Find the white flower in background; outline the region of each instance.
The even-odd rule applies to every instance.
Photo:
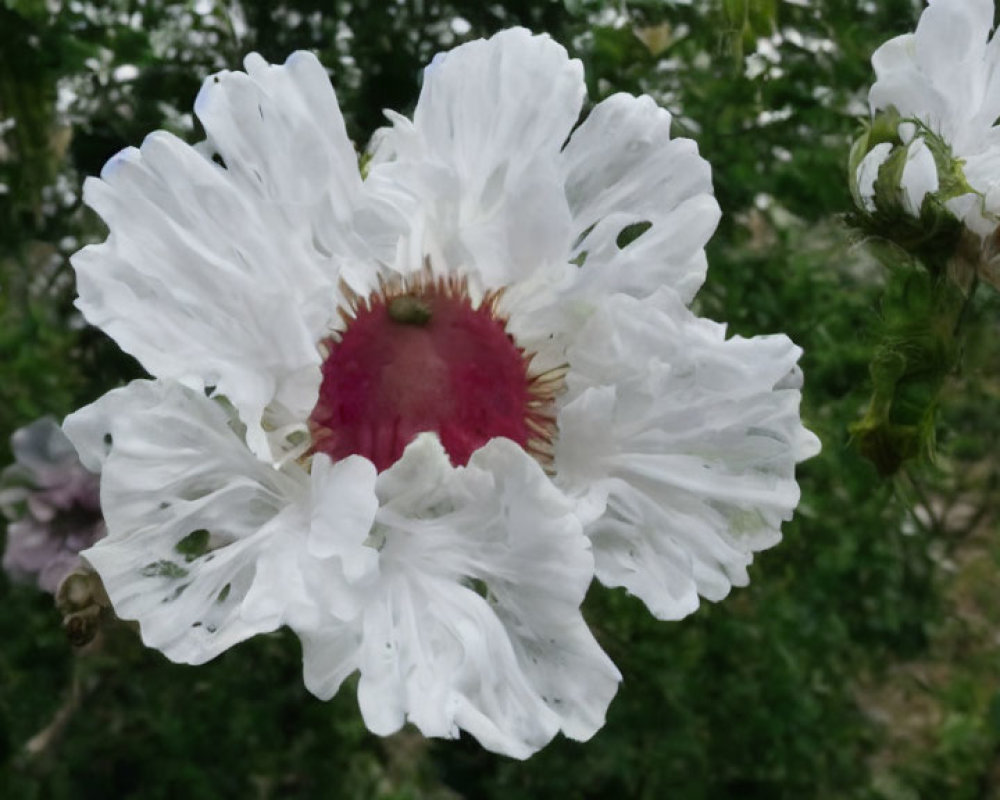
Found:
[[[138,619],[144,640],[176,660],[199,663],[252,634],[289,624],[303,641],[305,683],[318,697],[330,697],[355,669],[362,714],[372,731],[389,734],[409,719],[427,735],[455,736],[464,728],[492,750],[526,758],[559,731],[584,740],[600,727],[620,677],[587,628],[579,609],[593,575],[637,594],[661,618],[678,618],[744,582],[753,552],[774,543],[799,499],[793,465],[819,447],[799,421],[798,349],[783,336],[725,340],[721,326],[696,318],[686,307],[705,277],[704,246],[719,220],[708,167],[690,140],[669,138],[670,115],[646,97],[615,96],[599,103],[577,128],[585,93],[581,65],[548,38],[517,29],[456,48],[429,66],[413,121],[392,114],[393,127],[377,133],[368,176],[363,182],[328,77],[314,57],[300,52],[276,68],[251,55],[245,73],[223,73],[207,80],[195,107],[209,138],[193,148],[162,132],[114,158],[84,194],[111,229],[107,242],[76,254],[80,308],[156,376],[112,392],[65,421],[85,463],[100,469],[109,538],[87,552],[120,616]]]
[[[991,0],[932,0],[922,14],[915,32],[896,37],[883,44],[871,57],[877,78],[868,95],[873,114],[895,107],[903,121],[897,130],[908,151],[901,182],[906,210],[917,216],[925,192],[936,192],[948,180],[956,182],[943,198],[948,209],[979,235],[987,236],[996,229],[1000,216],[1000,128],[995,124],[1000,114],[1000,44],[991,34],[995,7]],[[858,185],[870,211],[874,177],[892,148],[882,143],[871,150],[859,168]],[[923,140],[945,145],[938,165]],[[958,163],[948,165],[949,156]]]

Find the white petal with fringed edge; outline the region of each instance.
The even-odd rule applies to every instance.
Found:
[[[695,316],[672,290],[665,288],[643,301],[620,295],[610,298],[586,325],[569,353],[568,391],[558,418],[559,437],[555,460],[557,482],[579,500],[594,547],[598,578],[609,586],[622,586],[642,599],[659,619],[678,619],[696,610],[699,595],[718,601],[734,586],[746,585],[753,553],[779,542],[781,522],[790,519],[800,496],[794,476],[796,463],[819,452],[819,441],[801,425],[799,414],[801,374],[795,366],[801,351],[785,336],[726,339],[724,326]]]
[[[438,275],[463,277],[474,295],[503,288],[499,306],[519,344],[534,355],[536,366],[548,368],[564,363],[567,343],[601,298],[615,291],[642,297],[665,283],[690,299],[705,280],[704,247],[718,223],[720,213],[712,191],[710,168],[691,140],[670,138],[671,116],[648,98],[617,94],[598,104],[574,131],[585,94],[580,64],[549,38],[518,29],[455,49],[428,66],[413,121],[392,114],[393,127],[375,133],[369,183],[374,194],[391,195],[412,223],[392,268],[404,276],[429,264]]]
[[[101,472],[101,503],[108,531],[107,537],[82,554],[101,576],[118,616],[138,621],[144,642],[178,662],[203,663],[241,640],[284,624],[308,623],[316,618],[314,589],[306,584],[305,563],[310,522],[310,477],[295,463],[279,471],[255,457],[241,435],[239,425],[223,405],[174,382],[136,381],[69,416],[63,426],[87,467]],[[352,469],[350,462],[342,462],[336,499],[344,511],[339,523],[366,536],[375,511],[374,468]],[[324,592],[345,596],[348,588],[340,570],[330,570]]]
[[[402,458],[378,477],[377,491],[381,502],[371,537],[378,549],[377,569],[353,577],[363,597],[360,614],[351,622],[332,620],[303,636],[306,683],[320,697],[331,697],[355,660],[360,670],[359,700],[367,725],[378,734],[393,733],[409,720],[428,736],[454,737],[464,729],[490,749],[523,759],[547,743],[559,729],[575,739],[587,739],[603,725],[605,709],[616,691],[620,675],[590,633],[579,609],[593,573],[593,558],[572,505],[544,476],[539,465],[512,442],[497,438],[476,452],[466,467],[454,469],[436,436],[423,433],[406,450]],[[331,551],[345,554],[358,549],[362,541],[345,529],[336,542],[330,537]]]
[[[89,322],[102,328],[157,377],[177,379],[197,389],[212,387],[237,407],[254,450],[269,458],[280,456],[285,431],[305,419],[315,402],[321,358],[316,348],[342,296],[337,282],[351,283],[356,263],[376,256],[377,236],[361,237],[366,230],[393,229],[364,198],[357,162],[326,72],[312,54],[296,53],[282,67],[271,67],[258,56],[247,57],[248,74],[226,71],[207,80],[194,105],[209,137],[195,148],[164,132],[150,134],[140,148],[127,148],[107,163],[99,179],[87,179],[84,200],[102,216],[111,232],[105,243],[85,248],[73,257],[79,292],[77,304]]]

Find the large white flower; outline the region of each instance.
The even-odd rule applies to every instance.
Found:
[[[973,230],[984,236],[995,230],[1000,219],[1000,128],[995,124],[1000,114],[1000,40],[992,35],[994,8],[992,0],[932,0],[922,14],[914,33],[898,36],[886,42],[871,56],[877,79],[868,96],[873,113],[895,106],[904,121],[900,126],[900,135],[911,150],[902,177],[905,202],[911,213],[919,213],[919,203],[927,191],[937,191],[939,177],[932,157],[919,142],[923,135],[920,125],[943,142],[960,164],[961,173],[973,191],[946,199],[947,207]],[[872,184],[875,173],[888,154],[888,145],[874,148],[862,163],[859,183]]]
[[[65,427],[87,464],[100,470],[109,537],[88,552],[120,616],[138,619],[144,640],[178,661],[201,662],[250,635],[287,623],[302,638],[306,686],[327,698],[357,669],[361,710],[371,730],[388,734],[409,719],[428,735],[455,736],[463,728],[491,749],[525,758],[559,731],[584,740],[599,728],[620,677],[588,630],[578,609],[593,575],[637,594],[660,617],[677,618],[743,582],[753,552],[774,543],[799,499],[793,466],[818,446],[799,421],[798,350],[784,336],[725,341],[722,327],[695,317],[686,307],[705,277],[704,245],[719,220],[708,167],[690,140],[669,138],[670,116],[648,98],[617,95],[597,105],[577,127],[585,94],[581,65],[548,38],[517,29],[457,48],[429,66],[413,121],[392,115],[393,126],[376,134],[369,174],[362,182],[329,81],[316,59],[301,52],[276,68],[251,55],[245,73],[223,73],[208,80],[195,105],[209,138],[193,148],[162,132],[116,157],[84,191],[110,228],[108,240],[76,255],[81,309],[157,377],[111,393],[68,419]]]

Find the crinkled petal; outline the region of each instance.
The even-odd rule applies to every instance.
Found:
[[[581,263],[575,292],[598,297],[621,291],[641,298],[663,285],[671,286],[688,302],[703,283],[707,264],[704,249],[719,220],[720,211],[713,193],[710,164],[699,155],[696,144],[690,139],[670,137],[671,115],[647,96],[616,94],[599,103],[573,134],[562,156],[566,176],[565,191],[573,217],[574,248],[571,257]]]
[[[196,149],[161,131],[148,136],[140,149],[128,148],[107,163],[100,180],[89,179],[84,197],[111,229],[107,242],[83,249],[72,259],[78,275],[79,307],[90,322],[102,328],[157,377],[177,379],[199,389],[212,385],[234,403],[248,428],[248,439],[259,454],[271,454],[260,424],[269,405],[279,410],[271,428],[304,418],[314,405],[320,377],[316,342],[323,336],[338,301],[337,279],[363,259],[364,247],[353,227],[363,209],[355,157],[326,73],[312,54],[296,53],[281,67],[269,67],[257,56],[247,57],[248,74],[224,72],[208,79],[195,105],[209,138]]]
[[[515,152],[525,156],[557,154],[577,120],[585,94],[582,63],[569,59],[565,49],[546,35],[533,35],[523,27],[502,31],[487,40],[474,41],[437,56],[425,71],[424,85],[414,113],[414,127],[423,136],[433,157],[455,163],[465,175],[481,170],[481,162],[501,160]]]
[[[361,649],[361,632],[359,627],[342,621],[327,620],[321,627],[297,631],[303,650],[303,675],[306,688],[317,697],[324,700],[330,699],[336,694],[344,680],[360,667]]]
[[[517,758],[526,758],[549,741],[560,726],[555,714],[545,706],[525,677],[504,626],[482,596],[454,581],[398,576],[387,577],[378,603],[366,614],[358,695],[361,711],[369,728],[382,736],[397,731],[407,719],[428,736],[455,738],[463,727],[487,748]]]
[[[307,541],[308,559],[298,565],[313,601],[308,613],[297,613],[288,623],[301,639],[303,651],[303,674],[306,687],[319,698],[328,699],[336,693],[345,678],[359,667],[361,656],[363,613],[371,597],[371,590],[379,575],[379,553],[370,539],[378,502],[375,491],[376,471],[367,459],[356,456],[333,462],[324,454],[315,454],[311,462],[311,516]]]
[[[579,609],[593,572],[592,555],[571,505],[520,447],[498,438],[476,452],[466,468],[452,468],[436,437],[426,433],[408,447],[400,461],[378,477],[381,502],[373,534],[380,542],[378,579],[370,583],[359,625],[334,627],[304,638],[309,687],[326,693],[339,684],[351,660],[352,635],[360,637],[359,703],[367,725],[378,734],[393,733],[408,719],[428,736],[454,737],[464,728],[489,749],[523,759],[546,744],[559,729],[576,738],[589,738],[603,723],[605,711],[621,677],[588,631]],[[328,657],[327,669],[317,663]]]
[[[478,292],[522,281],[544,265],[564,260],[570,244],[570,218],[556,159],[579,114],[585,92],[581,62],[569,59],[566,50],[545,35],[534,36],[524,29],[511,29],[438,55],[426,71],[413,122],[393,115],[394,128],[378,133],[373,165],[367,181],[374,193],[396,198],[414,223],[409,242],[401,246],[398,269],[404,272],[422,268],[425,256],[441,272],[463,271]]]
[[[201,663],[256,633],[272,630],[285,622],[288,609],[309,599],[299,572],[288,567],[287,549],[303,550],[308,521],[307,477],[293,466],[282,472],[255,458],[234,430],[235,423],[220,404],[174,382],[136,381],[67,417],[63,427],[87,464],[101,467],[101,501],[109,535],[82,554],[98,571],[119,617],[138,620],[144,642],[178,662]]]
[[[507,527],[510,544],[502,556],[482,565],[475,575],[487,585],[494,609],[509,631],[515,631],[512,642],[527,676],[547,706],[559,715],[562,731],[572,739],[587,740],[604,725],[606,709],[615,693],[621,676],[600,648],[578,610],[591,581],[594,560],[585,538],[578,535],[577,525],[564,515],[570,507],[563,496],[557,493],[536,462],[507,440],[494,440],[474,454],[469,465],[503,477],[494,490],[501,492],[497,512]],[[537,521],[543,514],[549,523],[542,528]]]
[[[593,543],[597,577],[607,585],[622,586],[643,600],[657,617],[676,620],[697,607],[697,594],[716,601],[726,595],[732,585],[745,585],[753,552],[774,545],[780,538],[780,523],[790,518],[800,496],[794,477],[795,463],[818,452],[818,440],[799,423],[800,375],[795,365],[801,351],[784,336],[725,339],[725,327],[693,315],[673,291],[664,288],[643,302],[621,295],[609,299],[584,328],[569,354],[568,394],[560,413],[556,465],[559,484],[578,498]]]
[[[207,133],[205,148],[220,155],[234,180],[241,182],[246,188],[277,202],[299,207],[306,212],[313,210],[316,203],[322,203],[342,227],[349,224],[361,185],[354,149],[349,140],[332,85],[322,65],[312,53],[301,51],[292,54],[283,66],[269,65],[255,52],[245,59],[246,72],[222,72],[207,79],[195,102],[195,110]]]
[[[312,474],[314,502],[313,522],[310,529],[308,545],[310,553],[319,558],[343,556],[358,544],[359,536],[362,541],[369,534],[378,506],[378,500],[375,493],[376,470],[371,461],[359,456],[351,456],[333,464],[326,455],[318,454],[312,459]],[[350,561],[361,561],[351,571],[359,576],[369,570],[368,562],[377,560],[375,551],[365,547],[362,552],[355,555]]]
[[[665,284],[690,301],[704,280],[707,263],[704,248],[719,221],[720,211],[713,194],[710,167],[692,140],[670,138],[671,115],[647,96],[637,98],[619,93],[598,104],[574,133],[559,158],[565,198],[572,216],[572,242],[559,268],[536,271],[528,280],[509,288],[504,296],[504,312],[509,314],[509,329],[523,347],[536,354],[534,366],[543,371],[565,363],[565,348],[581,325],[608,294],[620,292],[643,298]]]

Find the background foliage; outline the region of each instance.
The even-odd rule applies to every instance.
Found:
[[[310,48],[329,66],[352,137],[362,148],[387,108],[412,109],[422,69],[436,51],[517,23],[548,32],[585,63],[592,103],[615,92],[648,93],[675,115],[675,132],[695,139],[712,165],[723,220],[710,248],[710,278],[698,301],[701,311],[745,335],[784,331],[805,348],[805,419],[824,441],[824,453],[800,468],[803,502],[781,545],[757,559],[750,587],[680,623],[658,623],[622,592],[593,591],[585,607],[588,618],[625,677],[605,728],[586,745],[560,739],[525,764],[490,755],[471,741],[428,742],[409,730],[383,741],[366,733],[349,685],[329,704],[304,692],[295,637],[281,632],[243,644],[203,668],[177,666],[143,647],[125,626],[109,632],[100,647],[75,653],[65,639],[50,597],[0,576],[0,794],[9,798],[535,798],[1000,798],[1000,537],[997,522],[1000,427],[1000,306],[995,293],[980,292],[961,373],[950,376],[937,432],[937,461],[886,481],[851,448],[846,430],[868,401],[868,360],[880,327],[885,259],[841,222],[852,201],[843,170],[872,77],[868,58],[878,43],[915,25],[915,2],[728,0],[709,2],[557,0],[470,2],[339,0],[192,0],[1,0],[0,5],[0,461],[9,460],[9,433],[44,413],[62,416],[141,370],[74,313],[69,253],[104,235],[98,220],[80,204],[80,183],[116,152],[159,127],[200,139],[189,109],[203,77],[254,50],[279,63],[294,49]]]

